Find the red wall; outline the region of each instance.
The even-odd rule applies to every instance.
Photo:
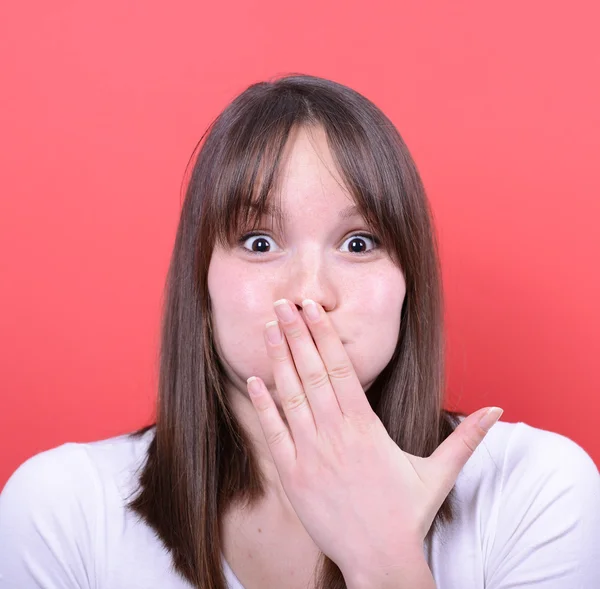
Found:
[[[327,76],[361,91],[380,105],[397,125],[417,161],[432,202],[440,235],[447,298],[449,407],[471,412],[492,403],[506,408],[502,419],[560,432],[578,442],[600,464],[600,439],[596,420],[600,414],[600,276],[600,175],[600,50],[597,32],[600,10],[596,2],[506,1],[500,4],[480,1],[360,2],[306,0],[300,4],[275,1],[226,3],[104,0],[104,2],[5,2],[1,9],[0,190],[0,487],[23,459],[66,441],[90,441],[135,429],[153,416],[160,300],[181,203],[180,187],[187,160],[206,126],[230,99],[254,81],[291,71]]]

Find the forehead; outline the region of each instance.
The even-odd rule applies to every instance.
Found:
[[[281,154],[275,181],[271,187],[270,194],[266,199],[261,199],[260,206],[252,200],[247,204],[249,213],[254,217],[260,214],[288,223],[291,219],[290,213],[306,210],[311,214],[333,216],[340,220],[362,216],[360,208],[352,198],[332,156],[325,131],[320,127],[300,127],[292,130]]]
[[[308,226],[318,231],[327,227],[357,223],[364,224],[370,230],[382,234],[377,199],[362,191],[367,184],[359,174],[355,179],[355,172],[369,166],[362,166],[364,153],[353,154],[352,149],[339,143],[339,138],[331,140],[323,127],[299,126],[270,142],[265,137],[265,144],[258,151],[241,152],[229,160],[232,164],[231,173],[221,174],[222,184],[216,193],[224,196],[215,200],[218,216],[208,230],[223,247],[233,247],[239,238],[240,233],[267,227],[284,233],[297,225],[304,231]]]

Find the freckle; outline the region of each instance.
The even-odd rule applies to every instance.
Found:
[[[262,532],[261,528],[258,528],[258,532],[261,533]]]

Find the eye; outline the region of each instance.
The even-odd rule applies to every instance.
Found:
[[[239,242],[243,249],[250,254],[256,255],[272,253],[274,251],[275,240],[271,237],[263,233],[255,232],[251,233],[247,233],[240,238]],[[356,233],[343,242],[348,244],[349,252],[354,254],[363,255],[368,254],[379,247],[379,240],[375,236],[368,233]]]
[[[367,251],[351,251],[351,253],[355,253],[359,255],[365,255],[370,253],[379,247],[380,242],[376,236],[370,234],[364,233],[358,233],[353,235],[344,242],[348,242],[350,250],[354,250],[356,248],[362,248],[362,244],[365,240],[373,242],[374,245],[372,249]]]
[[[256,232],[252,232],[244,235],[240,238],[239,242],[242,246],[244,250],[251,254],[255,255],[259,255],[265,253],[269,253],[270,249],[270,246],[266,238],[273,239],[263,233]],[[248,241],[252,244],[250,249],[244,246],[247,241]],[[267,251],[263,251],[266,247]]]

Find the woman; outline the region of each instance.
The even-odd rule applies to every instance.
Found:
[[[213,122],[195,162],[183,207],[166,286],[156,424],[135,433],[89,444],[66,444],[31,458],[13,474],[0,498],[0,587],[257,589],[262,588],[506,588],[567,589],[600,586],[600,572],[592,554],[600,539],[600,476],[590,457],[573,440],[522,424],[496,423],[501,411],[484,408],[467,417],[443,410],[444,364],[442,291],[434,230],[423,186],[410,154],[394,126],[376,106],[355,91],[325,79],[299,75],[250,86]]]

